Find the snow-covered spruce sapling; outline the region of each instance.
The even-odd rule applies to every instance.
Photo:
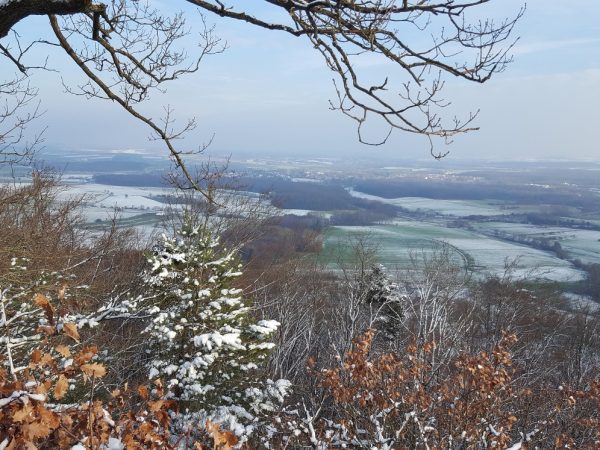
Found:
[[[255,321],[249,313],[248,302],[242,297],[242,290],[230,287],[232,280],[242,274],[234,253],[219,249],[218,242],[205,227],[184,226],[177,237],[163,237],[148,258],[148,267],[143,276],[147,285],[144,309],[152,317],[144,331],[147,340],[151,379],[161,378],[165,384],[168,397],[178,400],[182,411],[197,412],[203,417],[224,422],[224,426],[236,427],[243,423],[252,422],[263,413],[276,408],[276,404],[282,401],[289,384],[286,380],[272,381],[262,379],[256,370],[274,345],[269,339],[279,326],[278,322],[270,320]]]
[[[364,294],[364,301],[372,307],[378,308],[377,321],[373,324],[382,331],[389,335],[393,335],[397,330],[399,324],[404,318],[404,306],[403,302],[407,299],[402,294],[398,285],[389,279],[384,267],[379,264],[374,264],[365,279]]]

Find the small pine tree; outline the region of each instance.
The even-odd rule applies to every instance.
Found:
[[[268,338],[277,330],[279,323],[272,320],[255,321],[250,315],[248,302],[242,297],[242,291],[231,287],[231,281],[241,274],[234,252],[220,251],[217,241],[205,227],[184,226],[177,238],[163,237],[148,258],[149,267],[143,276],[147,286],[143,301],[130,302],[136,309],[143,308],[152,318],[143,332],[147,337],[151,379],[160,378],[164,381],[168,397],[178,400],[182,411],[188,411],[194,419],[204,418],[219,422],[239,435],[249,432],[244,425],[256,421],[261,414],[275,409],[277,403],[282,402],[290,383],[285,380],[274,381],[261,379],[256,372],[260,363],[265,360],[274,344]]]
[[[364,297],[366,303],[377,306],[380,310],[379,321],[379,328],[390,334],[394,334],[397,325],[404,317],[404,311],[402,302],[403,298],[398,285],[390,280],[385,272],[385,268],[381,264],[377,264],[372,267],[365,280]]]

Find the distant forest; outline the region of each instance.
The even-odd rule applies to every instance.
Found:
[[[549,204],[577,206],[587,210],[596,210],[598,203],[597,195],[584,195],[581,189],[570,189],[567,185],[559,188],[536,185],[510,184],[482,182],[449,182],[445,180],[436,181],[419,179],[409,180],[402,179],[386,180],[359,180],[353,181],[354,188],[358,191],[386,198],[411,197],[423,197],[437,199],[492,200],[499,200],[530,204]]]
[[[449,182],[445,180],[403,179],[386,180],[368,179],[335,180],[324,183],[304,182],[296,182],[284,177],[269,176],[244,176],[235,178],[235,184],[242,190],[259,193],[268,193],[276,206],[287,209],[307,209],[320,211],[370,209],[383,210],[387,213],[391,212],[390,205],[377,205],[367,200],[354,198],[345,190],[345,186],[352,185],[357,191],[386,198],[411,197],[422,197],[436,199],[498,200],[529,204],[568,205],[581,208],[585,211],[593,211],[597,209],[598,201],[597,195],[592,192],[587,193],[580,188],[567,186],[549,187],[542,185],[526,185],[514,183],[465,181],[461,182]],[[166,180],[162,171],[138,174],[96,174],[93,181],[100,184],[123,186],[145,186],[154,187],[165,186]]]
[[[244,191],[266,194],[274,206],[284,209],[303,209],[315,211],[336,211],[330,219],[331,224],[338,225],[361,225],[389,219],[395,217],[400,209],[398,207],[351,196],[341,184],[330,183],[297,182],[281,177],[274,176],[260,177],[252,177],[246,176],[235,179],[235,186]],[[165,176],[159,173],[148,174],[102,174],[94,176],[94,181],[101,184],[123,186],[144,186],[159,187],[165,185]],[[225,184],[231,181],[225,180]]]

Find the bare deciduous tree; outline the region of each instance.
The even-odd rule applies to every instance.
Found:
[[[287,20],[278,22],[252,13],[248,7],[227,6],[221,1],[199,0],[187,0],[220,16],[244,21],[263,28],[282,31],[309,39],[314,48],[322,54],[326,64],[335,74],[336,99],[330,102],[331,108],[342,112],[357,122],[360,142],[380,144],[385,142],[393,129],[447,139],[457,134],[476,129],[472,125],[475,114],[463,120],[456,118],[447,126],[436,111],[448,104],[439,94],[444,84],[442,75],[447,74],[480,83],[485,82],[495,73],[503,70],[510,61],[511,42],[504,46],[523,10],[518,11],[514,18],[495,23],[491,20],[470,21],[469,14],[491,0],[461,1],[448,0],[436,1],[359,0],[355,1],[311,0],[265,0],[270,4],[286,12]],[[399,92],[389,96],[390,80],[385,74],[379,82],[371,82],[362,76],[355,63],[364,54],[376,54],[401,68],[407,78]],[[370,114],[382,118],[389,127],[389,133],[381,140],[371,143],[363,138],[362,127]],[[430,40],[423,41],[423,35],[432,35]]]
[[[72,61],[84,74],[85,82],[76,86],[63,85],[68,92],[88,98],[99,98],[116,103],[132,116],[148,126],[152,133],[151,138],[164,142],[177,167],[186,176],[189,186],[203,192],[183,162],[184,154],[204,151],[205,145],[192,152],[177,149],[174,142],[196,126],[195,119],[190,119],[179,128],[175,123],[172,109],[166,106],[163,118],[155,119],[141,111],[140,105],[147,100],[152,92],[164,91],[164,84],[198,70],[200,62],[205,56],[223,51],[225,46],[214,34],[212,28],[205,24],[199,35],[199,52],[193,56],[188,55],[180,40],[189,33],[182,13],[168,17],[147,2],[115,0],[105,5],[88,1],[73,1],[43,2],[5,2],[0,8],[0,36],[6,36],[17,21],[31,14],[48,14],[50,28],[56,41],[38,40],[25,44],[15,31],[6,45],[0,46],[0,53],[14,63],[19,71],[26,74],[33,68],[48,68],[47,61],[40,65],[36,60],[30,65],[27,53],[31,48],[41,45],[52,45],[61,47]]]
[[[503,70],[510,61],[511,33],[524,10],[516,11],[514,17],[498,21],[474,18],[490,0],[444,0],[440,1],[358,0],[354,1],[314,0],[265,0],[261,2],[227,2],[211,0],[186,0],[202,11],[262,28],[305,38],[323,56],[326,66],[333,71],[336,95],[329,105],[357,122],[360,142],[382,144],[394,129],[426,136],[430,141],[436,137],[449,141],[457,134],[476,129],[473,124],[476,113],[462,119],[442,120],[439,110],[449,104],[440,95],[446,75],[480,83],[485,82],[495,73]],[[169,17],[148,2],[128,0],[112,0],[105,3],[88,0],[63,0],[48,2],[37,0],[5,0],[0,5],[0,53],[23,74],[31,68],[48,68],[47,61],[26,62],[29,50],[39,44],[60,46],[87,78],[81,86],[67,86],[68,91],[89,97],[103,98],[118,104],[130,114],[150,127],[155,138],[164,142],[176,164],[183,172],[192,187],[201,190],[183,163],[184,151],[175,147],[175,141],[196,125],[193,119],[176,129],[171,111],[168,107],[162,120],[154,119],[142,112],[139,106],[153,90],[163,90],[165,83],[197,70],[202,57],[223,51],[224,45],[203,20],[199,53],[192,57],[180,46],[180,39],[188,33],[183,13]],[[50,42],[41,38],[23,45],[14,28],[17,23],[31,15],[48,15],[54,40]],[[377,55],[390,64],[391,69],[378,80],[369,80],[357,64],[364,55]],[[364,137],[363,126],[370,116],[381,118],[389,129],[382,138],[372,142]],[[443,157],[444,152],[435,151],[432,143],[431,152],[436,157]],[[400,70],[400,77],[391,77],[396,67]]]
[[[12,80],[0,81],[0,165],[18,163],[30,159],[33,155],[33,151],[41,139],[41,134],[36,135],[28,142],[23,142],[26,128],[28,124],[40,115],[39,104],[35,100],[37,92],[22,76]]]

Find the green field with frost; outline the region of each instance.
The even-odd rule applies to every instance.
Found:
[[[457,228],[448,228],[442,225],[412,221],[397,221],[393,224],[366,226],[338,226],[329,228],[325,233],[324,246],[320,256],[321,261],[333,268],[340,264],[349,264],[352,259],[352,243],[358,238],[365,238],[376,248],[379,262],[393,270],[411,268],[413,259],[419,259],[419,255],[431,255],[443,245],[449,244],[454,262],[478,274],[502,274],[508,261],[518,260],[515,276],[539,277],[550,280],[565,282],[582,280],[584,273],[576,269],[568,262],[557,258],[553,254],[525,246],[490,238],[481,234]]]

